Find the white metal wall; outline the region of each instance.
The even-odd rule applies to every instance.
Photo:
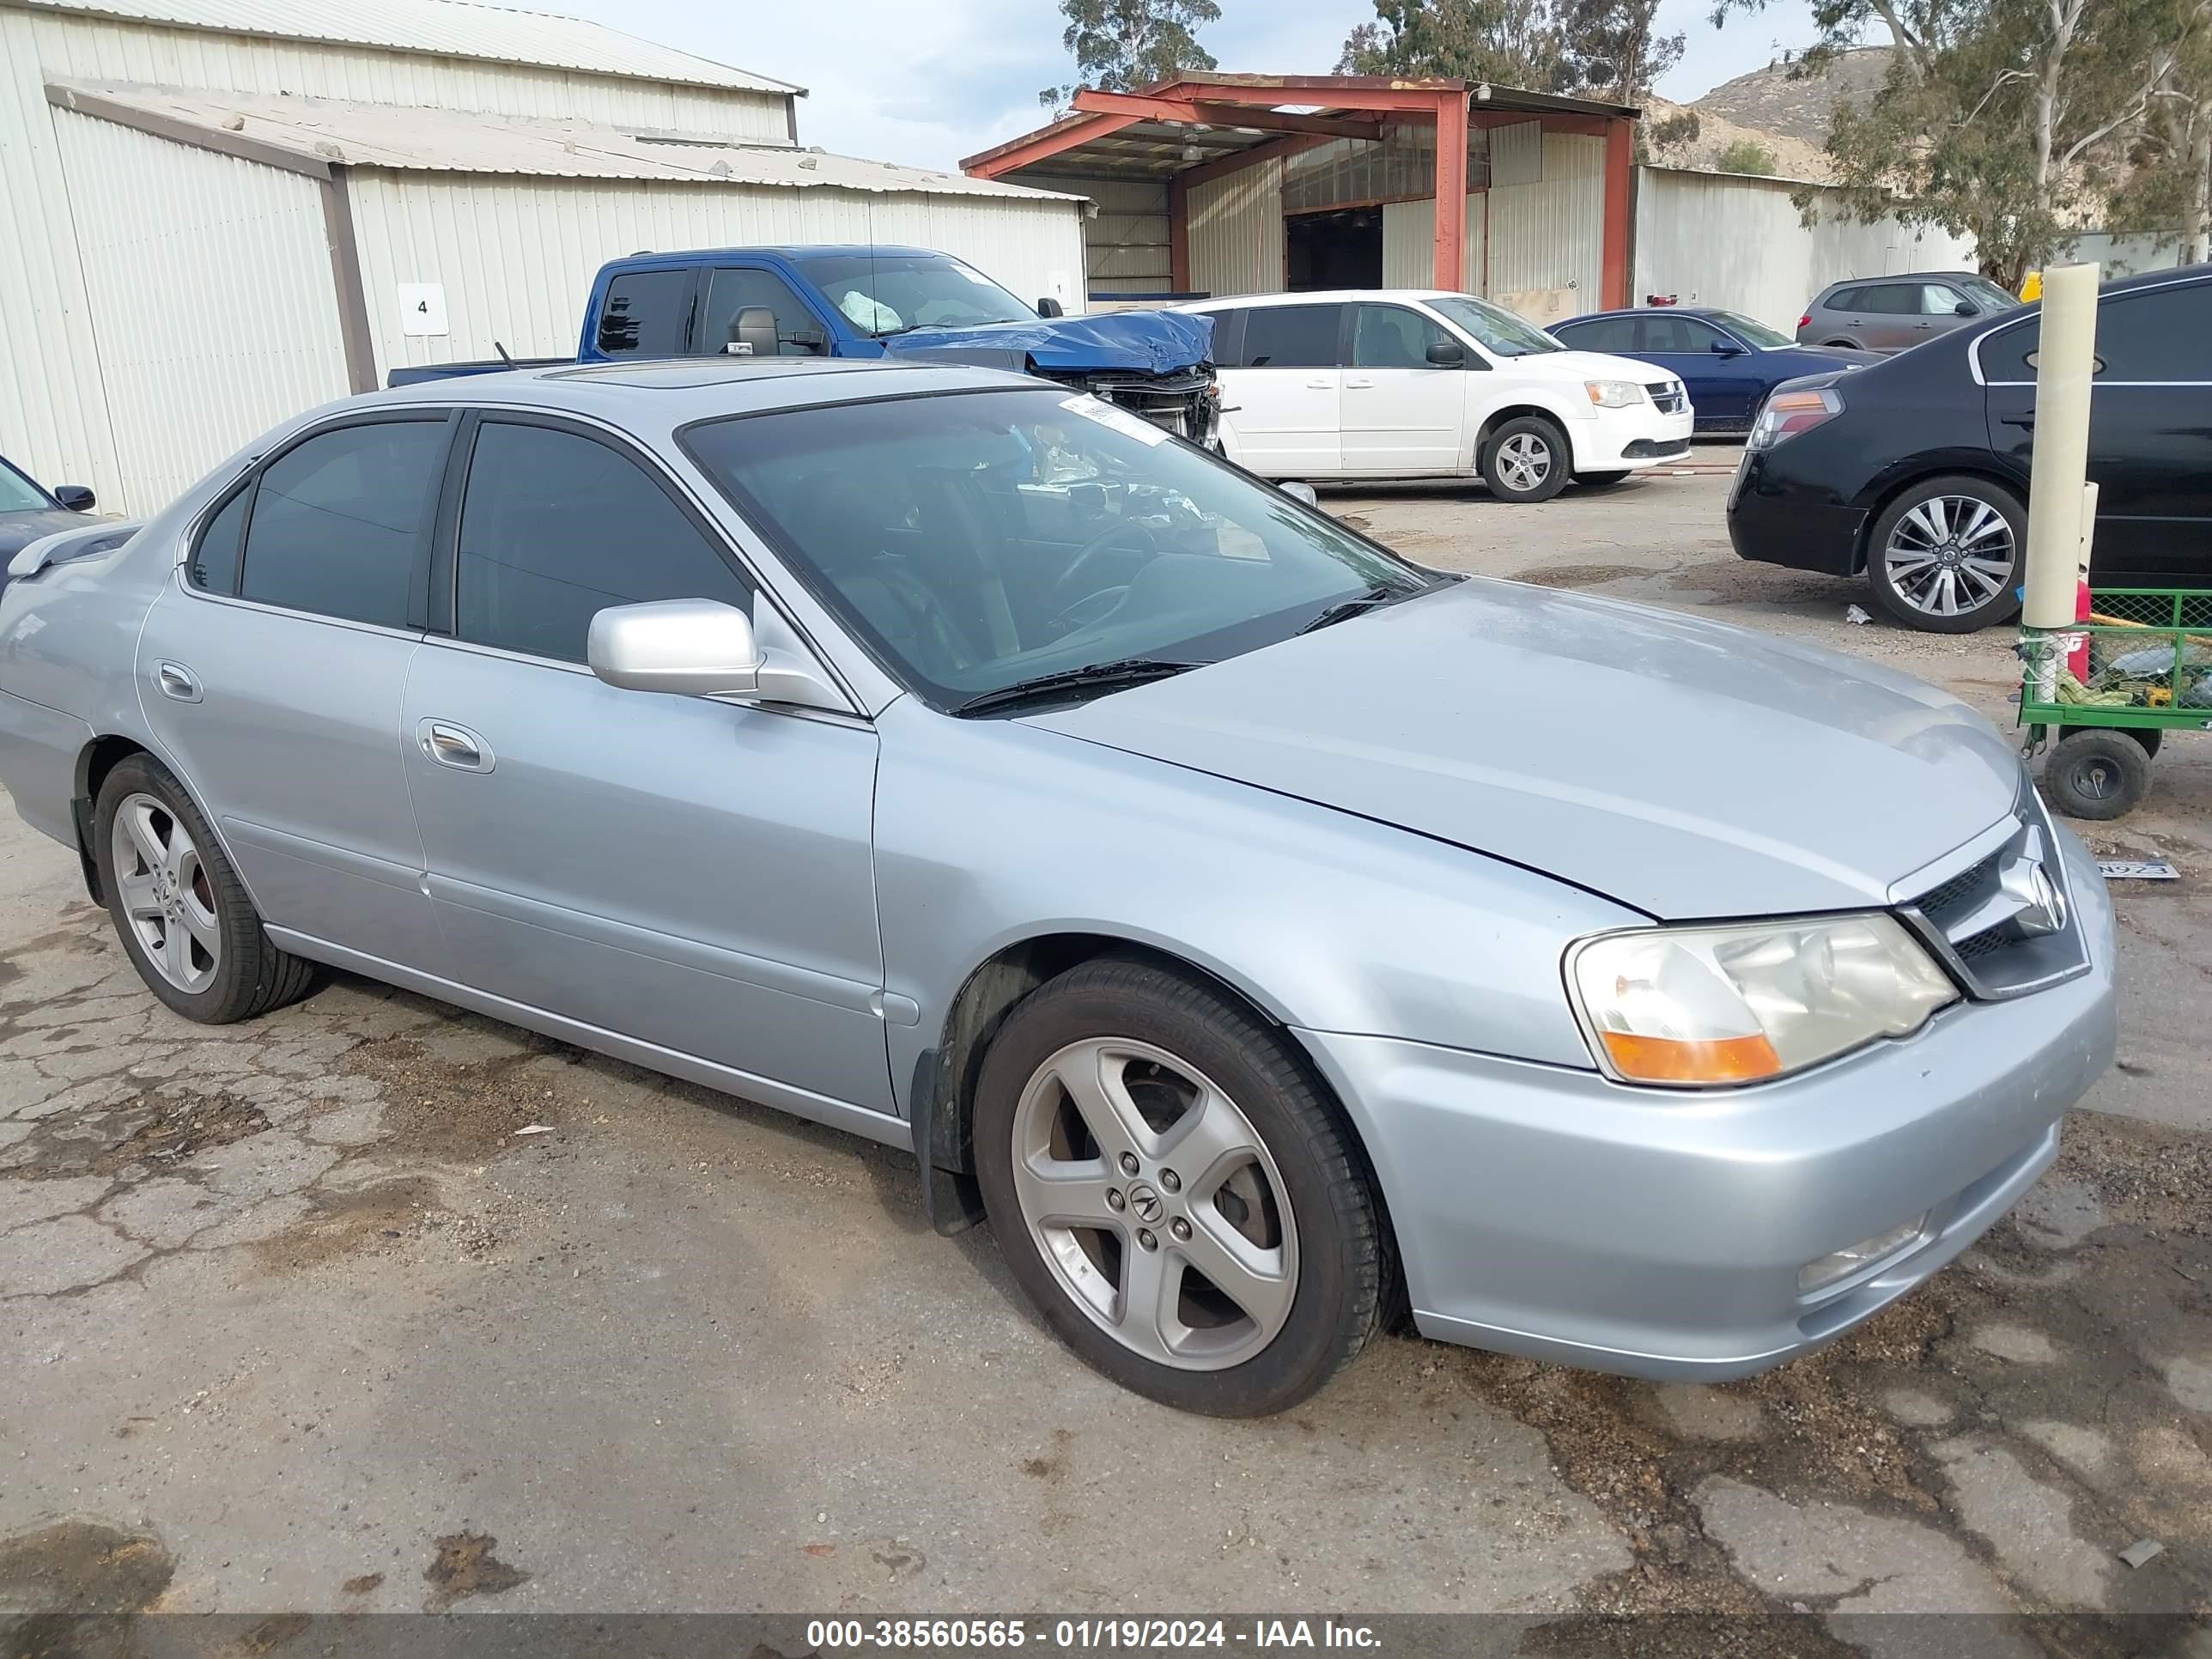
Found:
[[[64,110],[55,126],[72,198],[77,241],[100,358],[121,490],[102,505],[140,516],[159,510],[224,457],[276,422],[349,391],[319,185],[302,175],[179,144]],[[226,252],[222,258],[207,257],[210,239]]]
[[[1285,230],[1281,203],[1282,162],[1279,158],[1249,167],[1188,189],[1186,204],[1192,281],[1194,289],[1216,295],[1281,291],[1285,283]]]
[[[961,257],[1026,301],[1052,293],[1074,314],[1082,311],[1083,253],[1079,204],[1060,200],[872,194],[813,188],[518,179],[355,168],[348,177],[380,380],[394,367],[493,356],[501,343],[515,357],[562,356],[576,349],[588,285],[602,263],[637,251],[807,242],[885,242],[940,248]],[[450,333],[432,338],[403,335],[397,289],[401,283],[435,283],[443,286]]]
[[[1540,322],[1598,308],[1602,290],[1604,161],[1605,139],[1593,136],[1549,133],[1542,136],[1540,178],[1525,182],[1500,185],[1501,164],[1513,149],[1501,141],[1522,128],[1501,128],[1493,137],[1492,186],[1489,192],[1487,295]],[[1509,174],[1522,179],[1526,168],[1516,160]]]
[[[1094,292],[1165,294],[1173,289],[1167,183],[1163,179],[1127,179],[1043,174],[1027,170],[1006,181],[1090,198],[1097,211],[1083,224],[1088,289]]]
[[[78,254],[76,224],[44,83],[58,77],[315,95],[542,117],[572,116],[607,124],[713,133],[755,142],[787,139],[789,104],[782,94],[680,86],[579,72],[27,11],[0,0],[0,319],[4,319],[6,349],[0,352],[0,449],[44,481],[88,483],[107,501],[135,498],[143,488],[120,472],[111,415],[117,400],[103,383],[102,359]]]
[[[1825,285],[1845,278],[1911,270],[1974,268],[1974,244],[1931,226],[1907,226],[1890,216],[1869,226],[1837,217],[1832,192],[1820,192],[1832,204],[1807,228],[1790,193],[1802,186],[1754,177],[1642,167],[1638,172],[1635,256],[1631,298],[1639,303],[1650,294],[1674,295],[1681,303],[1729,307],[1791,333],[1808,301]]]
[[[1431,289],[1434,282],[1434,198],[1384,204],[1382,285],[1386,288]],[[1488,191],[1478,191],[1468,196],[1464,220],[1462,290],[1478,295],[1485,295],[1485,252]]]

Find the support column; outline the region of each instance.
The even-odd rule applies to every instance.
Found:
[[[1615,118],[1609,123],[1606,136],[1603,206],[1601,306],[1611,309],[1631,306],[1632,221],[1632,185],[1634,154],[1634,125],[1629,118]]]
[[[1462,89],[1437,94],[1437,112],[1434,286],[1440,289],[1457,291],[1464,289],[1465,216],[1467,202],[1468,94]]]
[[[1167,198],[1171,289],[1179,295],[1193,292],[1189,258],[1188,185],[1183,173],[1170,176],[1167,188]]]

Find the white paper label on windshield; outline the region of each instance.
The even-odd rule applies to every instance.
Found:
[[[1061,407],[1150,446],[1160,444],[1170,435],[1164,429],[1086,392],[1062,401]]]

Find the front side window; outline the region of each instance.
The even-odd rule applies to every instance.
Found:
[[[679,599],[715,599],[750,611],[750,590],[711,541],[634,460],[598,440],[559,428],[486,420],[478,428],[460,513],[455,601],[456,632],[463,640],[532,655],[584,663],[591,618],[601,609],[635,603]]]
[[[596,335],[599,351],[611,356],[636,355],[647,357],[673,357],[685,355],[689,349],[690,307],[693,273],[688,270],[653,270],[623,273],[611,279]]]
[[[1970,302],[1956,289],[1945,283],[1924,283],[1919,285],[1920,311],[1924,316],[1957,316],[1960,306]]]
[[[1468,334],[1494,356],[1510,358],[1558,351],[1565,349],[1558,340],[1513,313],[1487,301],[1468,295],[1452,295],[1427,301],[1431,307]]]
[[[1138,659],[1168,664],[1206,664],[1281,641],[1340,600],[1409,597],[1437,580],[1351,534],[1326,516],[1109,404],[1058,389],[1022,389],[828,405],[698,423],[681,434],[684,447],[744,514],[779,545],[791,568],[901,681],[943,709],[1042,677]]]
[[[1339,303],[1260,307],[1246,312],[1243,360],[1244,366],[1254,368],[1336,368],[1339,363],[1339,339],[1343,307]]]
[[[1370,368],[1426,368],[1431,367],[1426,353],[1431,345],[1454,343],[1441,326],[1425,317],[1401,307],[1364,305],[1356,307],[1352,361],[1353,367]]]
[[[1755,348],[1768,349],[1788,347],[1796,344],[1791,337],[1745,314],[1731,312],[1717,312],[1712,314],[1715,319],[1745,342]]]
[[[1664,354],[1690,354],[1708,351],[1722,337],[1715,328],[1698,319],[1680,315],[1653,315],[1643,319],[1641,334],[1643,351]]]
[[[750,307],[765,307],[775,316],[778,356],[812,356],[825,353],[829,343],[822,326],[787,284],[772,272],[761,269],[725,268],[711,272],[706,305],[705,348],[710,352],[721,352],[738,339],[738,325],[740,312]]]
[[[799,269],[858,330],[878,338],[921,329],[975,326],[1036,319],[1036,313],[991,280],[962,261],[940,254],[828,254],[796,261]]]
[[[290,448],[264,467],[255,489],[244,543],[238,592],[247,599],[329,617],[394,628],[405,628],[413,573],[437,490],[448,433],[445,420],[362,422],[325,431]]]

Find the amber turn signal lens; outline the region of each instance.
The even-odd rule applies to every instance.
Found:
[[[1696,1041],[1682,1041],[1609,1031],[1601,1033],[1609,1058],[1621,1076],[1633,1081],[1684,1084],[1717,1084],[1748,1081],[1775,1075],[1783,1070],[1781,1060],[1770,1040],[1763,1035]]]

